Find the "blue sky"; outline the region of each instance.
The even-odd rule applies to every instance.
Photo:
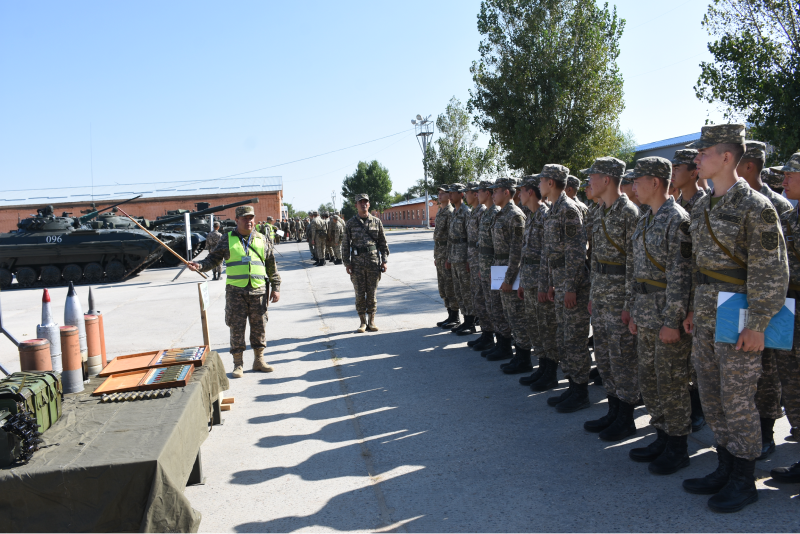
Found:
[[[267,167],[402,132],[396,136],[307,161],[254,172],[251,176],[283,176],[285,197],[299,209],[314,208],[337,192],[337,205],[341,205],[341,180],[360,160],[377,159],[389,169],[396,190],[403,191],[422,175],[421,154],[409,122],[417,113],[438,115],[453,95],[465,102],[472,84],[469,67],[478,57],[477,0],[381,2],[160,1],[112,2],[88,1],[16,2],[5,0],[0,1],[0,191],[39,184],[42,188],[91,184],[92,167],[95,184],[212,179]],[[706,119],[723,120],[719,109],[697,101],[693,90],[709,39],[700,24],[708,2],[700,0],[628,0],[616,2],[619,15],[627,20],[619,63],[625,82],[626,109],[620,118],[623,129],[633,131],[639,144],[698,131]]]

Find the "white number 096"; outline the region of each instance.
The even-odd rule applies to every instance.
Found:
[[[62,241],[62,236],[58,235],[53,235],[55,236],[47,236],[46,238],[46,242],[49,243],[61,243]]]

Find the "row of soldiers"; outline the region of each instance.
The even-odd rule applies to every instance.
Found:
[[[263,234],[269,236],[274,243],[280,243],[282,238],[284,241],[295,240],[300,242],[307,222],[303,221],[299,217],[289,218],[284,218],[276,223],[273,217],[269,216],[266,221],[261,221],[257,226],[257,230]],[[281,230],[283,236],[276,231]]]
[[[312,211],[310,215],[310,220],[305,232],[311,254],[316,266],[324,266],[327,260],[336,265],[342,265],[342,241],[345,228],[344,220],[339,212],[332,213]]]
[[[791,236],[800,231],[797,209],[787,200],[800,200],[800,152],[781,168],[765,169],[766,144],[745,139],[744,124],[704,126],[699,140],[676,152],[672,161],[659,157],[641,158],[627,173],[624,161],[602,156],[581,173],[588,177],[585,189],[591,208],[574,197],[582,182],[563,165],[547,164],[538,175],[440,187],[434,235],[434,252],[439,289],[449,316],[438,325],[460,335],[474,334],[479,323],[482,336],[467,343],[490,361],[511,360],[500,368],[509,375],[533,370],[531,354],[538,356],[538,369],[519,381],[537,392],[556,388],[559,364],[569,383],[567,390],[546,400],[560,414],[589,408],[590,353],[587,347],[591,326],[596,366],[607,394],[607,414],[583,426],[606,441],[621,441],[637,433],[633,408],[643,403],[657,432],[655,442],[629,451],[631,460],[648,463],[651,474],[670,475],[690,465],[687,437],[692,431],[693,396],[715,435],[718,467],[712,474],[682,482],[686,492],[711,495],[708,506],[717,512],[735,512],[758,500],[754,476],[755,462],[774,451],[773,424],[786,411],[795,438],[800,438],[800,320],[796,320],[792,347],[765,348],[765,330],[790,297],[800,296],[800,255]],[[747,310],[741,314],[737,343],[717,342],[717,305],[728,294],[746,294]],[[775,481],[800,482],[800,461],[790,467],[771,470]],[[763,178],[781,176],[786,199],[765,184]]]

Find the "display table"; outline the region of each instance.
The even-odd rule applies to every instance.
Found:
[[[229,387],[222,362],[217,353],[212,350],[203,366],[196,370],[188,386],[172,389],[171,397],[113,403],[100,403],[99,397],[92,397],[91,392],[103,382],[102,378],[93,378],[82,393],[66,395],[60,420],[43,435],[45,448],[37,451],[27,465],[0,469],[0,530],[7,532],[49,532],[72,531],[116,532],[123,531],[160,532],[197,532],[202,515],[192,508],[183,491],[190,478],[200,478],[199,447],[207,437],[210,421],[218,419],[219,394]]]

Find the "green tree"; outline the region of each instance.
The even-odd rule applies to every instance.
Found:
[[[726,117],[730,120],[744,120],[752,125],[747,136],[772,144],[777,148],[770,161],[784,161],[800,148],[800,82],[797,75],[800,64],[800,3],[796,0],[713,0],[701,24],[716,40],[708,45],[715,62],[701,62],[701,74],[695,89],[698,98],[710,103],[719,102],[726,107]]]
[[[430,146],[427,155],[430,180],[434,186],[453,183],[473,181],[475,173],[475,160],[482,151],[475,145],[478,135],[470,130],[470,116],[465,107],[456,97],[452,97],[443,113],[436,118],[436,125],[439,135],[434,143],[436,148]]]
[[[594,0],[483,0],[478,17],[478,29],[483,37],[479,46],[480,60],[472,64],[471,71],[475,87],[470,91],[469,110],[476,112],[475,123],[484,131],[489,132],[506,153],[505,158],[510,168],[536,174],[547,163],[563,163],[573,170],[585,167],[596,157],[613,153],[623,144],[619,134],[618,117],[624,108],[623,83],[616,62],[620,52],[619,43],[625,23],[607,3],[599,7]]]
[[[332,202],[327,202],[329,203],[323,203],[318,207],[317,211],[321,212],[333,213],[335,210]]]
[[[305,211],[298,211],[294,213],[295,218],[296,217],[298,217],[301,219],[308,217],[308,213]]]
[[[290,203],[284,202],[283,205],[287,207],[289,217],[294,217],[295,215],[295,211],[292,204]]]
[[[344,198],[344,203],[342,209],[342,214],[345,219],[349,219],[357,213],[354,200],[356,194],[365,193],[369,195],[371,208],[382,212],[392,204],[392,183],[388,170],[377,161],[377,159],[370,162],[359,162],[355,171],[352,175],[348,175],[344,178],[341,191]]]

